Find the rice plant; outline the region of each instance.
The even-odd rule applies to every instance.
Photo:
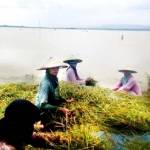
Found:
[[[60,92],[62,97],[66,99],[74,99],[74,103],[66,103],[65,107],[69,108],[73,113],[73,115],[62,119],[62,122],[67,126],[63,131],[59,131],[41,132],[40,130],[36,130],[35,133],[43,138],[47,141],[47,149],[50,145],[53,149],[62,149],[66,150],[83,149],[97,150],[102,149],[107,150],[112,149],[113,145],[111,139],[102,139],[97,137],[92,134],[99,131],[112,132],[112,131],[123,132],[124,134],[128,134],[146,132],[150,132],[150,102],[149,100],[150,96],[150,92],[144,93],[144,95],[139,97],[130,95],[126,93],[113,92],[109,89],[106,89],[99,87],[83,86],[61,82],[60,85]],[[6,84],[0,85],[0,117],[2,118],[6,107],[11,101],[17,98],[24,98],[29,100],[34,103],[37,90],[37,85],[31,85],[24,83],[19,83],[17,84]],[[31,149],[36,149],[30,145],[26,148]],[[39,148],[41,150],[44,148]],[[128,149],[128,146],[125,147]]]

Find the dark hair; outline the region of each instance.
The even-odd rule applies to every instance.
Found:
[[[4,141],[9,144],[13,146],[18,150],[23,150],[25,145],[29,143],[30,143],[34,128],[33,125],[36,121],[40,120],[40,110],[33,104],[29,101],[24,99],[16,99],[8,105],[5,111],[4,118],[3,117],[0,121],[0,141]]]
[[[5,118],[11,121],[21,122],[28,123],[32,123],[32,124],[39,120],[40,120],[40,112],[39,108],[38,108],[33,104],[29,101],[24,99],[17,99],[15,100],[7,106],[6,110],[5,111],[5,115],[4,113]]]

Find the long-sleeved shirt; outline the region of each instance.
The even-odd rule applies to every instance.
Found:
[[[53,78],[49,78],[46,74],[45,76],[42,80],[39,86],[39,90],[36,98],[36,102],[35,105],[40,108],[48,109],[56,111],[59,105],[65,101],[64,99],[60,97],[59,88],[58,84],[57,86],[54,86],[53,81],[52,82]]]
[[[68,77],[66,77],[68,82],[80,84],[85,84],[85,81],[81,79],[77,79],[74,71],[71,67],[69,67],[66,72],[67,76]]]
[[[129,80],[125,82],[125,77],[122,77],[120,81],[117,83],[113,89],[116,91],[120,91],[123,90],[128,92],[134,95],[140,95],[138,96],[142,95],[140,86],[139,85],[132,75],[129,75],[131,76],[127,79]]]

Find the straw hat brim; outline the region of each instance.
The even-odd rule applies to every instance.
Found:
[[[126,69],[117,70],[120,72],[128,72],[133,73],[137,73],[137,71],[133,70]]]
[[[37,70],[45,70],[53,68],[67,68],[69,66],[65,65],[59,65],[57,66],[50,66],[38,68]]]
[[[68,59],[63,61],[65,63],[75,62],[79,63],[83,61],[80,59]]]
[[[47,61],[47,63],[46,63],[36,70],[44,70],[54,68],[67,68],[68,66],[67,65],[63,63],[61,59],[57,57],[50,57]]]

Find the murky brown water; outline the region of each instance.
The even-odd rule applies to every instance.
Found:
[[[8,28],[0,27],[0,69],[1,67],[0,75],[1,83],[4,77],[9,79],[9,77],[16,76],[21,76],[27,74],[32,74],[39,75],[42,73],[35,69],[43,64],[48,57],[52,56],[56,56],[65,57],[73,54],[78,56],[83,59],[82,63],[78,65],[79,72],[82,77],[92,76],[99,81],[99,84],[107,87],[111,87],[116,80],[122,75],[116,71],[124,66],[130,66],[134,68],[139,72],[135,77],[139,80],[143,87],[146,87],[146,73],[150,73],[150,31],[120,31],[108,30],[110,31],[102,30],[64,30],[42,29],[16,28]]]

